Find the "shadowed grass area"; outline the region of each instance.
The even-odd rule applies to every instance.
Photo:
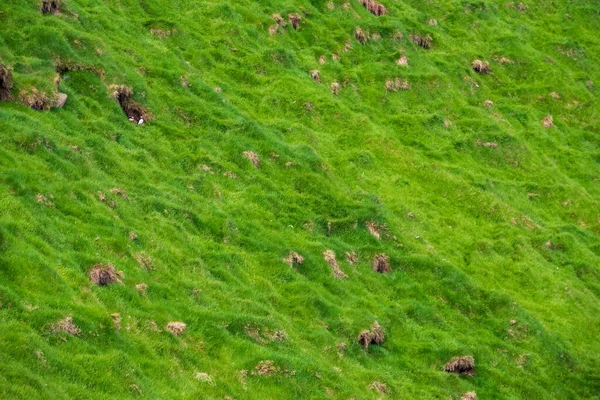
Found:
[[[241,399],[458,398],[472,390],[481,398],[598,398],[600,334],[600,146],[598,111],[600,6],[596,2],[382,1],[388,13],[376,17],[357,0],[307,1],[63,0],[58,12],[42,15],[38,0],[4,0],[0,6],[0,61],[12,74],[11,102],[0,102],[0,378],[0,398],[230,398]],[[131,103],[143,107],[145,124],[132,123],[112,95],[116,84],[131,89]],[[31,93],[43,94],[52,102],[60,92],[69,95],[65,107],[37,112],[20,103]],[[102,287],[90,282],[88,273],[96,264],[113,264],[122,281]],[[445,373],[444,364],[457,356],[474,356],[474,375]],[[357,337],[378,321],[386,339],[364,350]],[[56,324],[70,316],[80,334],[63,333]],[[374,271],[375,256],[385,254],[392,272]],[[471,68],[474,59],[489,63],[490,74],[479,74]],[[166,324],[175,321],[187,324],[180,336],[170,333]],[[291,27],[289,13],[301,16],[298,29]],[[367,35],[363,45],[354,37],[357,26]],[[429,50],[414,42],[430,35]],[[288,266],[290,251],[304,258]],[[318,69],[321,84],[309,75]]]

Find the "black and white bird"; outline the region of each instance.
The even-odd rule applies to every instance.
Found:
[[[142,118],[140,118],[139,122],[138,120],[138,125],[140,125],[144,124],[144,119]]]

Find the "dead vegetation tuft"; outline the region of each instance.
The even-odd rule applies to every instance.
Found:
[[[81,330],[73,323],[72,317],[67,317],[50,326],[52,333],[64,333],[76,336],[80,334]]]
[[[135,285],[135,288],[138,293],[143,296],[146,297],[146,293],[148,288],[148,285],[142,282]]]
[[[461,400],[477,400],[477,396],[476,392],[472,391],[471,392],[467,392],[465,393],[461,396]]]
[[[407,56],[403,54],[404,55],[401,55],[397,62],[397,65],[402,66],[408,66],[408,60]]]
[[[358,256],[357,258],[356,252],[346,252],[346,258],[348,263],[352,265],[356,263],[358,260]]]
[[[195,377],[198,381],[206,383],[210,385],[210,386],[214,386],[217,384],[214,382],[214,378],[207,373],[203,372],[198,372]]]
[[[166,325],[165,329],[175,336],[179,336],[182,335],[185,330],[187,326],[185,323],[176,321],[172,321],[174,322],[170,322]]]
[[[119,331],[121,330],[121,323],[122,319],[119,313],[114,313],[110,315],[113,320],[114,325],[116,330]]]
[[[559,99],[562,97],[556,92],[551,92],[550,94],[550,98],[551,97],[554,99]]]
[[[383,329],[376,320],[372,325],[371,330],[364,330],[360,332],[358,337],[358,341],[364,348],[366,350],[368,349],[369,345],[373,344],[375,345],[379,345],[383,343],[385,339],[385,333]]]
[[[111,284],[117,283],[121,283],[121,279],[124,277],[122,271],[117,271],[112,264],[97,264],[92,267],[88,274],[89,281],[98,286],[107,286]]]
[[[344,279],[349,277],[342,271],[337,262],[335,257],[335,252],[332,250],[328,250],[323,253],[324,260],[325,259],[331,267],[335,278],[340,279]]]
[[[386,225],[373,221],[367,221],[365,224],[369,233],[379,240],[380,240],[382,236],[381,232],[386,230],[387,229]]]
[[[12,71],[4,65],[5,64],[0,63],[0,101],[12,101],[12,92],[13,84]]]
[[[410,85],[406,79],[394,78],[396,79],[390,79],[386,80],[385,85],[386,91],[389,92],[389,91],[394,92],[398,92],[399,90],[406,91],[411,89]]]
[[[480,74],[487,74],[491,73],[489,62],[485,61],[483,61],[476,59],[478,60],[474,60],[471,64],[471,68],[476,72]]]
[[[386,384],[382,383],[383,382],[373,381],[369,386],[369,388],[375,391],[380,394],[388,394],[389,392],[389,390]]]
[[[431,36],[429,35],[425,35],[425,36],[418,34],[413,34],[409,35],[411,41],[418,46],[426,50],[431,48],[433,40]]]
[[[138,103],[132,98],[133,94],[132,89],[124,85],[112,85],[108,88],[112,90],[111,97],[117,101],[121,107],[121,108],[130,121],[137,123],[141,120],[148,121],[149,115],[143,106]]]
[[[341,85],[337,82],[333,82],[331,85],[331,90],[333,94],[337,96],[341,87]]]
[[[382,4],[374,0],[359,0],[360,3],[370,12],[374,15],[376,16],[380,16],[384,15],[388,12],[387,11],[386,7]]]
[[[489,109],[493,107],[494,104],[493,101],[489,100],[485,100],[483,104],[484,106],[485,107]]]
[[[553,119],[552,115],[546,115],[541,121],[542,124],[544,128],[550,128],[554,126]]]
[[[246,325],[244,328],[246,334],[260,344],[266,344],[274,342],[284,342],[288,337],[287,333],[283,330],[272,330],[266,327],[261,328],[250,325]]]
[[[141,266],[147,269],[148,270],[153,270],[154,268],[152,259],[150,256],[143,252],[139,252],[134,255],[134,257],[139,264]]]
[[[45,14],[49,14],[58,15],[60,12],[61,4],[61,0],[42,0],[42,2],[40,12],[45,15]]]
[[[275,365],[274,361],[270,360],[262,360],[257,364],[255,368],[252,372],[251,374],[255,376],[270,376],[278,372],[279,368],[275,366]]]
[[[290,251],[289,255],[285,258],[282,260],[286,263],[292,268],[296,265],[301,265],[304,261],[304,257],[297,253],[292,251]]]
[[[39,90],[33,87],[30,91],[23,91],[19,93],[19,99],[21,103],[29,107],[34,110],[41,111],[49,109],[52,102],[46,93],[38,91]]]
[[[295,30],[298,30],[300,26],[300,23],[302,19],[300,15],[296,13],[291,13],[293,14],[289,14],[288,17],[290,23]]]
[[[470,356],[465,356],[461,357],[456,357],[449,361],[444,367],[444,371],[450,373],[469,374],[473,374],[473,369],[475,365],[474,357]]]
[[[382,253],[375,256],[374,259],[372,267],[373,267],[373,270],[379,273],[387,273],[391,272],[391,268],[389,264],[389,258],[386,254]]]
[[[321,71],[317,70],[311,70],[310,73],[311,78],[313,78],[316,82],[321,83],[321,81],[319,73]]]
[[[479,146],[489,148],[494,148],[492,149],[498,148],[498,144],[494,142],[482,142],[482,141],[478,139],[476,142],[476,145]]]
[[[363,31],[361,27],[356,27],[354,32],[354,36],[357,41],[362,44],[366,44],[369,40],[369,36],[367,32]]]
[[[243,154],[247,159],[251,161],[255,168],[260,168],[260,164],[261,165],[259,157],[255,152],[251,151],[244,151]]]

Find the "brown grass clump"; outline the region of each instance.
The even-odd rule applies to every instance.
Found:
[[[483,104],[484,106],[485,107],[489,109],[493,107],[494,104],[493,101],[489,100],[485,100]]]
[[[490,148],[498,148],[498,144],[494,142],[482,142],[482,141],[478,139],[476,142],[476,145],[483,147]]]
[[[143,252],[139,252],[134,255],[135,258],[139,265],[149,270],[153,270],[154,268],[152,258],[145,253]]]
[[[399,78],[394,78],[396,79],[390,79],[386,80],[385,85],[386,91],[389,91],[396,92],[399,90],[409,90],[411,89],[410,85],[407,80],[403,80]]]
[[[559,94],[556,92],[552,92],[550,93],[550,97],[552,97],[554,99],[559,99],[561,98]]]
[[[379,273],[386,273],[391,272],[391,268],[389,264],[389,257],[383,253],[375,256],[374,259],[372,267],[373,267],[373,270]]]
[[[180,336],[185,330],[187,326],[185,323],[176,321],[172,321],[174,322],[170,322],[166,325],[165,330],[169,331],[171,333],[175,336]]]
[[[369,388],[379,393],[380,394],[385,394],[389,393],[389,390],[386,384],[382,383],[383,382],[373,381],[369,386]]]
[[[358,337],[358,341],[364,348],[366,350],[368,349],[369,345],[373,344],[375,345],[379,345],[383,343],[385,339],[385,333],[383,329],[377,321],[372,324],[371,330],[365,330],[361,331]]]
[[[255,152],[249,151],[244,151],[243,153],[244,157],[251,161],[255,168],[260,168],[260,160],[258,156]]]
[[[290,23],[295,30],[298,30],[300,25],[300,22],[302,19],[300,15],[296,13],[291,13],[293,14],[289,14],[288,17]]]
[[[79,335],[81,331],[73,322],[72,317],[67,317],[50,326],[53,333],[66,333],[74,336]]]
[[[346,252],[346,254],[347,262],[352,265],[356,263],[358,260],[358,258],[355,252]]]
[[[331,90],[333,94],[337,96],[340,88],[342,86],[337,82],[333,82],[331,85]]]
[[[121,283],[121,279],[123,275],[122,271],[116,271],[114,266],[111,264],[95,264],[89,272],[88,275],[89,280],[94,284],[100,286],[107,286],[111,284],[117,283]]]
[[[274,374],[278,372],[279,369],[276,367],[274,361],[270,360],[262,360],[257,364],[255,368],[252,372],[252,375],[257,376],[269,376]]]
[[[119,313],[114,313],[110,315],[113,320],[113,322],[117,331],[120,331],[121,329],[121,323],[122,319]]]
[[[355,29],[354,36],[357,41],[362,44],[364,44],[368,42],[369,38],[368,33],[364,31],[359,27],[356,27]]]
[[[401,66],[408,66],[408,60],[407,56],[403,54],[404,55],[401,55],[397,62],[398,65]]]
[[[436,19],[432,18],[427,21],[428,25],[432,26],[436,26],[438,25],[438,21]]]
[[[146,110],[132,98],[133,92],[130,88],[124,85],[112,85],[108,88],[112,89],[111,97],[117,101],[125,114],[132,122],[138,123],[142,119],[146,121],[148,120],[149,116]]]
[[[411,34],[409,36],[412,42],[418,46],[419,46],[426,50],[431,48],[433,39],[430,35],[423,36],[418,34]]]
[[[319,70],[311,70],[310,73],[311,78],[313,78],[316,82],[321,83],[320,75],[319,74]]]
[[[32,88],[30,92],[20,92],[19,97],[20,102],[35,110],[41,111],[46,110],[50,108],[51,101],[47,94],[43,92],[39,92],[36,88]]]
[[[40,12],[43,14],[51,14],[58,15],[60,12],[61,5],[61,1],[59,0],[42,0],[42,2]]]
[[[146,296],[146,292],[148,288],[148,285],[142,282],[143,283],[136,284],[135,287],[136,291],[143,296]]]
[[[553,119],[552,115],[546,115],[541,121],[542,124],[544,128],[549,128],[554,126]]]
[[[365,224],[370,234],[372,235],[376,238],[380,240],[381,238],[381,230],[385,229],[385,226],[377,222],[373,221],[367,221],[366,224]]]
[[[359,0],[360,3],[370,12],[374,15],[379,16],[386,15],[387,11],[386,7],[380,3],[374,0]]]
[[[489,64],[489,62],[485,61],[478,60],[474,60],[471,64],[472,69],[476,72],[480,74],[488,74],[491,72]]]
[[[467,392],[465,393],[461,396],[461,400],[477,400],[477,396],[476,392],[472,391],[471,392]]]
[[[444,367],[444,371],[450,373],[468,374],[472,374],[475,363],[473,356],[464,356],[462,357],[456,357],[449,361]]]
[[[302,264],[304,261],[304,257],[303,257],[297,253],[296,252],[290,251],[289,255],[285,258],[282,260],[286,263],[291,267]]]
[[[337,262],[335,256],[335,252],[331,250],[328,250],[323,253],[324,260],[325,259],[331,267],[335,278],[340,279],[344,279],[349,277],[342,271]]]
[[[12,74],[11,70],[7,68],[4,64],[0,63],[0,101],[8,101],[12,100],[12,95],[13,81]]]
[[[397,41],[402,41],[404,38],[403,32],[397,31],[393,34],[392,39],[392,40]]]

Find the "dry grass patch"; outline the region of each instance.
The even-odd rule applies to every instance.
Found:
[[[92,267],[88,274],[89,281],[98,286],[107,286],[111,284],[117,283],[121,283],[121,279],[124,277],[122,271],[117,271],[112,264],[97,264]]]
[[[40,11],[43,14],[51,14],[56,15],[60,14],[60,10],[62,5],[60,0],[42,0]]]
[[[383,383],[378,381],[373,381],[369,386],[369,388],[375,391],[380,394],[388,394],[389,392],[389,390],[386,384]]]
[[[259,157],[255,152],[249,151],[244,151],[243,154],[247,159],[251,161],[255,168],[260,168],[261,165]]]
[[[196,374],[195,379],[201,382],[209,384],[210,386],[214,386],[216,385],[212,376],[211,377],[208,373],[202,372],[200,372]]]
[[[335,252],[332,250],[328,250],[323,253],[324,260],[325,259],[332,269],[335,278],[340,279],[344,279],[349,277],[341,270],[336,260]]]
[[[476,392],[472,391],[473,392],[468,392],[464,393],[461,397],[461,400],[477,400],[477,396]]]
[[[154,268],[152,259],[150,256],[143,252],[139,252],[134,255],[134,257],[139,264],[141,266],[147,269],[148,270],[153,270]]]
[[[373,267],[373,270],[379,273],[387,273],[391,272],[391,268],[389,264],[389,257],[383,253],[375,256],[374,259],[372,267]]]
[[[491,73],[489,62],[485,61],[478,60],[474,60],[471,64],[471,68],[476,72],[480,74],[487,74]]]
[[[337,96],[341,87],[341,85],[337,82],[333,82],[330,87],[333,94]]]
[[[358,260],[358,256],[357,258],[356,252],[346,252],[346,258],[348,263],[352,265],[356,263]]]
[[[472,375],[474,371],[473,370],[475,363],[473,356],[464,356],[462,357],[456,357],[450,360],[444,367],[444,371],[450,373],[468,374]]]
[[[369,37],[368,33],[363,30],[359,27],[356,27],[354,32],[354,36],[357,41],[362,44],[366,44],[368,42],[369,38]],[[349,49],[345,50],[348,51]]]
[[[425,36],[418,34],[413,34],[409,35],[411,41],[418,46],[426,50],[431,48],[433,40],[431,36],[429,35],[425,35]]]
[[[270,360],[262,360],[257,364],[255,368],[252,372],[251,374],[255,376],[270,376],[278,372],[279,368],[275,366],[275,365],[274,361]]]
[[[12,101],[12,94],[13,82],[12,71],[4,65],[5,64],[0,63],[0,101]]]
[[[185,323],[177,321],[172,321],[174,322],[170,322],[165,326],[165,330],[169,332],[175,336],[179,336],[183,334],[183,333],[187,327]]]
[[[320,74],[319,76],[320,71],[318,70],[311,70],[309,74],[310,74],[310,77],[314,79],[316,82],[321,83]]]
[[[390,79],[386,80],[385,85],[386,91],[389,92],[397,92],[400,90],[406,91],[411,89],[410,85],[406,79],[394,78],[396,79]]]
[[[28,91],[23,91],[19,93],[19,99],[21,103],[35,110],[39,111],[48,110],[52,102],[52,101],[46,93],[38,91],[39,90],[35,88],[33,88]]]
[[[483,104],[486,108],[490,109],[492,108],[494,104],[493,101],[489,100],[485,100]]]
[[[552,115],[546,115],[541,121],[542,124],[544,128],[550,128],[554,126],[553,119]]]
[[[366,350],[368,349],[369,345],[373,344],[375,345],[379,345],[383,343],[385,339],[385,333],[383,329],[376,320],[372,325],[371,330],[364,330],[360,332],[358,337],[358,341],[364,348]]]
[[[80,334],[81,330],[73,323],[72,317],[67,317],[63,319],[52,325],[50,329],[52,333],[64,333],[76,336]]]
[[[292,251],[291,250],[287,257],[284,258],[283,261],[288,264],[291,268],[295,266],[295,265],[299,265],[303,263],[304,261],[304,257],[297,253]]]
[[[387,11],[386,7],[382,4],[374,0],[359,0],[360,3],[371,13],[376,16],[381,16],[387,14]]]
[[[477,147],[478,146],[495,149],[496,148],[498,148],[498,144],[494,142],[482,142],[482,141],[478,139],[476,142]]]
[[[404,55],[401,55],[397,62],[397,65],[402,66],[408,66],[408,60],[407,56],[403,54]]]
[[[112,319],[116,330],[119,331],[121,330],[121,323],[122,319],[119,313],[115,313],[111,314],[111,316]]]
[[[288,18],[290,23],[295,30],[298,30],[300,26],[300,23],[302,19],[300,15],[296,13],[292,13],[288,15]]]

